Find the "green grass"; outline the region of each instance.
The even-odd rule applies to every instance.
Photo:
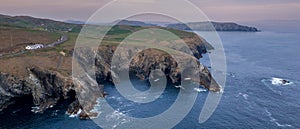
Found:
[[[181,39],[179,38],[191,37],[195,36],[195,34],[191,32],[187,32],[179,30],[163,28],[156,27],[156,29],[149,27],[126,26],[121,26],[117,25],[117,26],[112,27],[110,31],[109,30],[101,43],[101,45],[107,45],[116,46],[126,39],[126,40],[130,42],[126,45],[141,47],[149,47],[159,49],[167,52],[171,54],[175,54],[179,52],[178,51],[162,46],[155,45],[150,43],[146,43],[144,42],[149,41],[155,38],[156,40],[161,41],[165,41],[172,42],[170,41]],[[43,52],[49,52],[54,51],[58,52],[62,51],[67,52],[73,49],[77,39],[79,33],[75,32],[71,32],[67,33],[64,34],[67,34],[69,39],[65,42],[53,48],[47,48],[38,50],[34,53]],[[55,31],[57,32],[47,32],[51,35],[51,39],[57,39],[61,36],[63,32]],[[151,29],[156,30],[154,34],[148,34],[151,32],[146,31],[142,31],[145,33],[135,33],[135,35],[130,35],[133,34],[133,33],[145,29]],[[97,41],[98,35],[97,37],[97,33],[93,34],[91,34],[89,38],[91,42]],[[34,33],[38,33],[42,31],[35,29],[34,29],[26,29],[29,32]],[[99,30],[99,27],[108,27],[106,26],[90,26],[90,30],[91,29]],[[31,53],[27,53],[27,55],[32,55]],[[160,29],[166,30],[164,31],[160,31]],[[171,36],[169,32],[173,33]],[[20,29],[24,29],[25,28],[18,28]],[[87,45],[88,43],[90,41],[87,41]]]
[[[50,36],[52,40],[56,40],[60,38],[61,36],[61,34],[54,32],[49,32],[50,34]]]
[[[68,35],[68,40],[61,44],[56,47],[67,47],[74,46],[74,45],[76,42],[77,38],[79,34],[77,33],[66,33],[67,37]]]

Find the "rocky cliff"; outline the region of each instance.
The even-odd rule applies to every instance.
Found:
[[[94,93],[94,88],[99,88],[103,90],[104,84],[102,83],[112,81],[112,78],[120,78],[113,73],[111,68],[115,67],[119,70],[124,70],[126,65],[118,64],[118,66],[112,66],[111,61],[117,47],[116,45],[104,45],[99,47],[97,53],[91,50],[83,50],[83,54],[73,52],[76,57],[83,61],[81,65],[86,65],[96,53],[95,66],[96,73],[95,77],[97,82],[95,86],[87,86],[89,82],[82,82],[72,78],[70,73],[73,73],[67,70],[65,71],[51,68],[49,64],[45,63],[46,58],[42,55],[37,59],[44,59],[44,61],[35,60],[37,61],[31,65],[25,65],[26,69],[23,76],[17,76],[18,71],[14,72],[0,72],[0,112],[19,99],[25,96],[31,96],[32,101],[35,106],[32,111],[37,113],[41,113],[47,109],[55,106],[58,101],[69,97],[73,97],[77,98],[69,107],[67,114],[79,114],[80,118],[85,119],[91,117],[97,116],[97,113],[91,112],[91,111],[96,103],[97,98],[106,96],[102,90],[100,93]],[[195,35],[191,36],[190,35],[182,39],[187,42],[187,44],[193,53],[193,56],[178,56],[180,62],[178,62],[170,55],[160,50],[154,49],[148,49],[138,52],[139,48],[133,51],[122,51],[120,58],[117,59],[121,61],[128,57],[133,57],[129,64],[130,72],[131,72],[141,79],[145,79],[149,78],[151,70],[160,69],[172,83],[177,84],[181,82],[181,72],[186,70],[179,67],[179,63],[188,66],[193,62],[197,64],[197,66],[189,66],[199,70],[188,71],[192,78],[195,75],[201,77],[200,81],[194,78],[191,79],[212,91],[220,91],[220,87],[213,78],[207,68],[199,63],[198,59],[202,57],[202,54],[206,53],[207,49],[212,49],[212,47],[203,39]],[[67,61],[71,59],[71,54],[69,57],[65,57]],[[71,67],[70,65],[61,67]],[[28,59],[34,57],[26,57]],[[19,57],[23,59],[26,58],[24,57]],[[6,61],[3,63],[10,63]],[[20,69],[24,69],[22,66]],[[139,52],[136,54],[132,53]]]
[[[127,70],[127,66],[129,65],[129,72],[134,74],[137,77],[144,80],[149,78],[151,71],[158,69],[162,71],[171,82],[176,85],[180,85],[182,72],[188,72],[188,75],[183,78],[188,78],[211,91],[217,92],[221,90],[221,88],[213,78],[208,69],[199,62],[199,60],[203,54],[207,52],[207,47],[211,47],[207,42],[197,36],[195,37],[191,37],[184,39],[187,43],[194,55],[193,56],[185,55],[177,56],[177,61],[169,54],[163,51],[156,49],[147,49],[140,51],[139,47],[134,47],[135,49],[129,51],[124,48],[118,48],[121,56],[116,57],[117,63],[111,64],[113,56],[116,52],[117,46],[105,45],[99,47],[97,55],[95,61],[96,79],[98,86],[93,86],[89,83],[81,80],[75,80],[77,88],[77,97],[81,99],[76,101],[70,105],[68,112],[70,114],[78,114],[79,112],[79,117],[83,119],[87,117],[93,117],[97,115],[96,113],[90,111],[95,103],[88,103],[91,102],[95,102],[98,97],[105,97],[105,91],[101,91],[100,93],[95,93],[96,89],[97,88],[103,89],[103,83],[108,82],[112,82],[113,78],[117,80],[120,78],[115,72]],[[89,63],[90,58],[95,54],[92,49],[84,48],[78,50],[74,55],[80,60],[80,64],[85,72],[89,72],[89,69],[84,69]],[[182,69],[179,65],[180,64],[187,67],[186,69]],[[131,59],[129,64],[123,62],[129,61],[126,59]],[[201,79],[194,78],[198,76]],[[190,64],[198,64],[195,66]],[[118,83],[118,81],[114,82],[114,83]],[[86,85],[91,85],[87,87]]]
[[[58,73],[52,71],[44,70],[37,68],[28,68],[28,72],[30,73],[27,78],[20,78],[4,73],[0,73],[0,91],[1,89],[0,96],[0,110],[4,109],[11,104],[16,100],[21,97],[29,95],[32,96],[33,102],[37,107],[33,109],[33,112],[42,112],[48,108],[53,107],[59,99],[63,98],[67,98],[68,93],[74,88],[71,79],[62,76]]]

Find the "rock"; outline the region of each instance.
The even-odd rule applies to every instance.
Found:
[[[284,84],[291,83],[289,81],[285,80],[281,80],[283,85]]]

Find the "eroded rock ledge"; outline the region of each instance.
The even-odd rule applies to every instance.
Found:
[[[47,109],[55,106],[58,100],[68,98],[71,91],[76,91],[76,98],[80,98],[80,100],[87,100],[79,103],[78,99],[72,103],[67,111],[68,114],[79,114],[80,119],[85,119],[97,116],[97,113],[90,112],[96,103],[97,98],[104,97],[104,92],[97,94],[88,92],[93,90],[92,87],[83,86],[86,84],[84,83],[74,83],[71,75],[67,76],[64,76],[55,71],[48,70],[38,67],[27,68],[29,75],[25,78],[19,78],[7,73],[0,73],[0,111],[6,108],[10,105],[14,103],[15,98],[19,98],[26,95],[31,95],[33,99],[32,101],[37,107],[32,110],[37,113],[37,112],[41,113]],[[181,71],[185,70],[180,69],[177,62],[169,55],[158,50],[150,49],[141,52],[134,56],[134,57],[130,63],[130,70],[135,73],[137,77],[144,79],[148,78],[151,70],[156,69],[162,70],[171,81],[175,84],[181,81]],[[199,63],[198,59],[202,57],[201,54],[206,53],[207,48],[207,44],[205,40],[193,37],[189,39],[184,39],[192,43],[188,44],[194,54],[194,58],[182,56],[180,60],[187,65],[193,62],[197,62],[198,71],[188,71],[192,75],[199,75],[201,79],[199,83],[211,91],[220,91],[220,87],[213,78],[206,67]],[[116,50],[116,46],[101,46],[96,57],[96,77],[99,89],[103,89],[102,83],[109,81],[112,81],[112,76],[110,64],[112,56]],[[77,55],[77,58],[84,60],[88,60],[94,53],[90,52],[83,55]],[[123,52],[124,55],[131,56],[129,52]],[[118,66],[114,66],[122,70],[122,65]],[[85,65],[84,63],[80,65]]]

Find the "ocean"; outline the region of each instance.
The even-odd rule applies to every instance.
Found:
[[[205,122],[201,124],[197,121],[205,100],[209,92],[202,89],[198,94],[196,102],[191,110],[185,118],[178,124],[174,128],[178,129],[187,128],[191,129],[196,128],[300,128],[300,93],[300,33],[286,33],[266,31],[260,32],[218,32],[224,46],[227,62],[227,79],[222,98],[217,108],[211,117]],[[80,120],[77,118],[72,118],[65,114],[69,101],[59,102],[58,105],[48,110],[43,114],[35,114],[30,112],[32,105],[17,105],[8,109],[6,113],[0,114],[0,128],[60,128],[101,128],[91,120]],[[159,98],[159,100],[149,104],[138,104],[127,100],[121,96],[112,84],[107,83],[105,89],[110,95],[105,99],[117,111],[109,116],[99,116],[109,119],[119,119],[120,122],[112,127],[117,127],[126,122],[121,116],[128,116],[140,118],[145,118],[154,116],[164,112],[173,104],[178,94],[179,90],[169,84],[164,93]],[[132,82],[136,85],[139,90],[147,90],[150,86],[144,81],[133,79]],[[209,41],[213,41],[210,38],[211,32],[196,32]],[[206,65],[210,65],[207,53],[200,61]],[[287,84],[280,84],[282,79],[289,81]],[[97,110],[101,111],[101,106],[99,106]]]

